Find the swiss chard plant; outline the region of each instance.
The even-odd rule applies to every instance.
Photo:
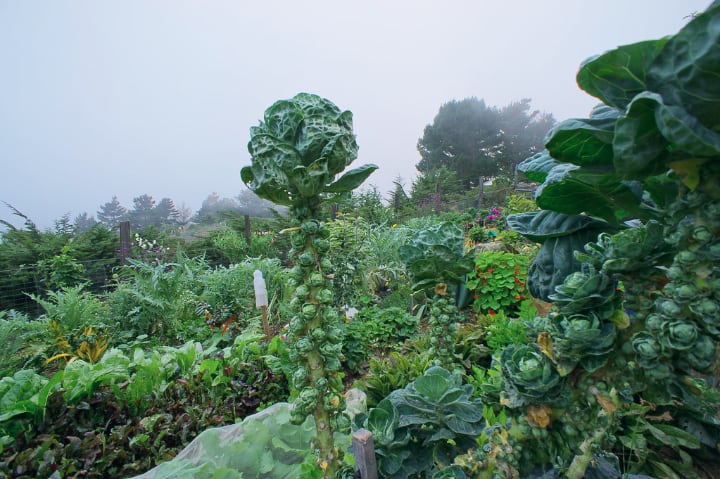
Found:
[[[699,477],[693,468],[717,457],[720,435],[717,400],[703,379],[717,359],[717,342],[720,337],[720,274],[716,266],[720,257],[720,54],[720,2],[715,2],[674,36],[624,46],[587,60],[578,71],[578,85],[603,102],[588,118],[566,120],[553,127],[546,139],[546,150],[522,162],[519,169],[540,184],[535,199],[541,210],[508,216],[508,226],[543,245],[529,272],[528,289],[535,296],[554,303],[551,313],[536,318],[529,327],[537,342],[526,346],[509,346],[501,355],[502,404],[512,413],[513,421],[506,438],[517,454],[502,458],[479,451],[475,459],[509,478],[531,474],[533,465],[572,478],[581,478],[603,451],[617,454],[623,471],[648,474],[658,478]]]
[[[352,129],[352,112],[341,110],[328,100],[312,94],[300,93],[291,99],[278,101],[267,109],[259,125],[252,128],[248,149],[251,155],[251,165],[241,169],[242,180],[260,197],[289,207],[293,225],[288,231],[291,235],[293,267],[291,276],[295,289],[291,305],[294,315],[289,326],[290,357],[296,366],[292,379],[293,385],[299,392],[293,407],[293,420],[300,424],[309,415],[314,416],[317,433],[318,463],[325,477],[333,477],[340,467],[340,451],[334,446],[333,431],[347,429],[349,422],[343,412],[342,382],[340,376],[341,364],[342,332],[338,324],[339,316],[332,289],[334,266],[326,256],[330,248],[328,227],[323,221],[320,207],[323,201],[355,189],[376,169],[376,165],[365,165],[342,173],[357,156],[358,147]]]

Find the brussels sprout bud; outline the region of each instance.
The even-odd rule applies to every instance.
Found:
[[[290,277],[299,283],[300,283],[304,280],[305,274],[302,268],[301,267],[296,265],[292,268],[291,268],[289,273]]]
[[[351,426],[351,421],[348,415],[344,414],[338,414],[335,419],[337,431],[343,433],[349,433]]]
[[[321,273],[313,272],[310,276],[308,280],[308,284],[312,287],[318,287],[323,286],[324,282],[324,279]]]
[[[693,347],[696,341],[698,333],[697,329],[692,322],[684,321],[665,322],[661,329],[659,339],[662,345],[668,348],[684,351]]]
[[[317,293],[316,297],[318,301],[322,304],[329,304],[333,303],[334,299],[334,296],[331,290],[327,289],[322,289]]]
[[[646,320],[646,328],[650,331],[658,331],[661,329],[662,323],[666,321],[663,317],[657,314],[653,313],[649,314]]]
[[[307,236],[301,232],[295,232],[290,235],[291,242],[291,246],[295,249],[300,250],[304,248],[307,240]]]
[[[318,233],[320,237],[326,239],[330,237],[331,232],[329,228],[325,223],[321,223],[319,228]]]
[[[316,388],[319,392],[322,392],[326,390],[328,386],[328,382],[327,378],[323,377],[317,379],[315,384]]]
[[[313,254],[309,252],[304,252],[298,256],[298,262],[301,266],[305,267],[309,267],[313,265],[315,262],[315,258]]]
[[[313,340],[313,341],[320,342],[324,341],[326,337],[327,336],[325,331],[321,328],[314,328],[314,329],[310,331],[310,335]]]
[[[292,378],[292,382],[293,386],[297,389],[301,389],[307,384],[308,378],[308,372],[306,368],[300,366],[293,374]]]
[[[331,272],[334,268],[334,266],[330,259],[326,258],[323,258],[320,263],[320,265],[323,271],[327,273],[327,272]]]
[[[690,303],[689,308],[691,312],[698,316],[704,316],[717,318],[720,314],[720,308],[717,303],[708,298],[700,298]]]
[[[313,241],[313,246],[318,253],[322,254],[326,253],[329,251],[330,247],[330,243],[328,240],[320,238],[315,238]]]
[[[661,345],[654,336],[645,332],[641,332],[634,335],[631,341],[634,352],[635,351],[638,364],[644,368],[654,368],[658,363],[662,354],[663,350]]]
[[[677,262],[683,265],[687,266],[692,265],[698,261],[699,259],[696,253],[686,250],[678,252],[675,258]]]
[[[292,311],[298,311],[302,305],[302,301],[297,297],[293,297],[289,302],[289,306]]]
[[[316,220],[310,219],[305,221],[301,225],[301,231],[307,234],[312,235],[316,234],[320,228],[320,223]]]
[[[301,316],[306,321],[310,321],[314,319],[317,315],[318,311],[318,305],[310,303],[306,303],[302,305]]]
[[[329,328],[327,334],[327,338],[328,340],[333,342],[337,342],[342,340],[342,330],[339,328],[335,326]]]
[[[713,234],[711,230],[707,226],[699,225],[694,227],[692,234],[693,239],[700,243],[706,243],[712,240]]]
[[[700,293],[695,286],[688,284],[682,284],[677,287],[673,293],[673,298],[680,302],[685,302],[690,300],[696,297]]]
[[[325,370],[329,372],[336,372],[341,370],[342,369],[342,365],[340,361],[337,357],[326,357],[325,360]]]
[[[707,203],[703,207],[703,212],[708,218],[712,220],[716,220],[720,219],[720,201],[715,201]]]
[[[294,316],[291,320],[289,324],[289,332],[294,336],[298,336],[303,330],[305,323],[299,316]]]
[[[327,324],[331,324],[336,322],[339,318],[339,314],[337,310],[333,307],[327,307],[327,306],[323,308],[322,315],[323,319]]]
[[[656,307],[658,312],[664,316],[668,318],[675,318],[680,314],[682,310],[681,306],[674,301],[669,299],[661,299],[656,302]]]
[[[309,352],[313,350],[314,346],[313,342],[307,337],[302,337],[295,342],[294,345],[295,348],[299,354],[304,355],[308,354]]]
[[[310,290],[308,286],[304,284],[301,284],[296,288],[295,293],[296,297],[302,300],[304,300],[309,296],[310,292]]]

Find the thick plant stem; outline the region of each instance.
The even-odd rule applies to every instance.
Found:
[[[338,419],[343,418],[344,402],[342,398],[342,383],[338,374],[341,367],[339,357],[341,346],[341,332],[337,326],[338,314],[334,304],[334,296],[331,290],[332,265],[322,258],[329,248],[326,225],[312,217],[300,219],[301,227],[291,234],[296,264],[292,278],[297,286],[292,304],[295,314],[290,326],[291,358],[297,365],[292,384],[301,391],[294,405],[293,420],[301,423],[309,414],[314,417],[317,435],[315,447],[318,451],[318,466],[322,469],[324,477],[333,477],[341,465],[341,458],[334,444],[334,433],[338,428]]]

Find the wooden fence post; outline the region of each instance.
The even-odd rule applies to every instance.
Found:
[[[352,444],[353,454],[355,458],[356,465],[356,469],[360,474],[360,479],[378,479],[374,445],[371,432],[366,429],[358,429],[352,436]]]
[[[120,235],[120,249],[119,253],[120,257],[120,264],[123,266],[127,264],[127,259],[131,257],[131,250],[130,221],[123,221],[119,223]]]
[[[251,234],[251,229],[250,216],[246,214],[245,216],[244,214],[244,233],[246,242],[248,246],[250,246],[252,241]]]

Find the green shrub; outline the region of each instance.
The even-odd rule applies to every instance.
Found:
[[[518,310],[521,302],[529,297],[525,284],[530,259],[526,255],[509,253],[500,251],[488,251],[476,253],[474,260],[475,264],[475,275],[466,284],[467,288],[473,293],[473,310],[485,314],[495,314],[501,311],[509,315]]]

